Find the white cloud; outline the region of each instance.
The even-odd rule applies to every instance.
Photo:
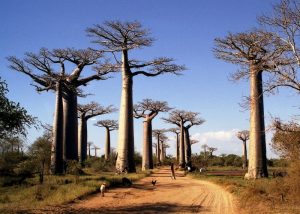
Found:
[[[242,153],[242,142],[236,137],[236,133],[240,130],[236,129],[231,129],[233,130],[210,131],[211,132],[197,133],[194,134],[190,137],[193,139],[199,140],[199,143],[193,145],[192,148],[192,152],[194,153],[198,153],[202,150],[201,145],[206,144],[210,147],[214,147],[218,149],[215,153],[215,154],[219,155],[223,153],[226,154],[234,154],[241,155]],[[269,147],[268,142],[267,145],[267,154],[268,158],[272,157],[276,157]],[[249,141],[247,142],[247,146],[248,148]]]
[[[219,141],[226,142],[230,141],[235,140],[236,137],[235,136],[237,131],[239,130],[235,129],[232,129],[234,130],[224,131],[209,132],[201,133],[197,133],[191,136],[192,139],[196,139],[200,141],[200,143],[204,144],[213,141]]]

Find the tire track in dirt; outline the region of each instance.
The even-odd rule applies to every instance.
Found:
[[[135,182],[131,188],[118,188],[109,190],[103,197],[99,194],[76,203],[60,209],[63,213],[148,213],[231,213],[238,213],[235,204],[233,196],[221,187],[210,182],[198,180],[183,176],[183,172],[176,172],[176,180],[172,180],[170,176],[170,169],[164,168],[150,176],[143,179],[136,183]],[[157,184],[153,187],[151,183],[152,178],[157,179]]]

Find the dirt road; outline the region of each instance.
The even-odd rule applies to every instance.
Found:
[[[184,177],[182,173],[177,172],[176,180],[171,179],[169,169],[164,168],[151,176],[143,179],[136,183],[135,182],[131,188],[120,188],[109,190],[103,198],[99,193],[95,196],[79,202],[66,209],[67,213],[221,213],[228,214],[235,213],[236,209],[232,195],[224,190],[223,188],[209,182],[192,179],[188,177]],[[157,180],[157,183],[154,187],[151,183],[152,178]]]

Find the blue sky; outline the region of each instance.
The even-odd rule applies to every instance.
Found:
[[[245,81],[234,83],[228,81],[229,74],[235,71],[237,67],[214,58],[212,51],[215,37],[224,37],[229,32],[239,32],[251,29],[256,26],[256,17],[263,13],[270,13],[272,6],[277,0],[213,0],[209,1],[199,0],[180,1],[180,0],[149,1],[133,0],[112,0],[108,1],[100,0],[45,0],[41,1],[35,0],[0,0],[0,20],[1,24],[0,33],[0,76],[7,81],[9,88],[9,98],[20,103],[33,115],[38,117],[42,122],[52,124],[54,105],[54,94],[50,92],[38,94],[31,85],[32,81],[26,76],[8,69],[8,64],[5,58],[12,55],[22,58],[25,52],[37,52],[41,47],[54,48],[61,48],[72,47],[77,48],[96,47],[86,35],[85,29],[96,24],[100,24],[106,20],[139,21],[146,27],[150,29],[155,40],[152,47],[134,51],[129,55],[142,60],[162,56],[173,57],[177,63],[186,65],[189,69],[181,76],[166,75],[155,78],[138,77],[134,78],[134,103],[146,98],[150,98],[155,100],[168,101],[170,106],[181,109],[199,112],[206,121],[202,126],[191,128],[191,133],[195,138],[200,139],[200,143],[193,146],[193,153],[199,153],[201,145],[205,143],[218,148],[217,154],[224,153],[241,153],[242,146],[234,136],[236,130],[249,128],[249,112],[241,109],[239,105],[243,96],[247,96],[249,92],[249,83]],[[79,100],[79,104],[95,101],[103,105],[114,104],[117,108],[120,102],[121,86],[120,74],[116,74],[109,80],[90,83],[84,90],[95,95]],[[289,90],[280,90],[280,94],[265,97],[265,106],[266,124],[268,125],[272,116],[279,116],[287,120],[298,112],[296,94]],[[104,148],[104,130],[93,126],[94,121],[90,120],[88,141],[93,141],[99,148]],[[135,146],[137,151],[141,151],[142,131],[142,120],[135,120]],[[167,128],[171,126],[162,122],[159,118],[166,115],[161,114],[154,120],[153,128]],[[37,136],[41,135],[42,130],[29,130],[28,143],[32,142]],[[100,119],[112,118],[118,119],[118,113],[95,118]],[[112,135],[112,146],[116,148],[117,136],[116,130]],[[174,153],[174,141],[170,140],[171,147],[169,153]],[[269,158],[275,155],[268,151]]]

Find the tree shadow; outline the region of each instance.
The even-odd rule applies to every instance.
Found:
[[[203,207],[199,205],[187,205],[189,206],[175,204],[173,203],[144,203],[146,204],[141,204],[129,206],[125,206],[116,208],[86,209],[82,209],[76,210],[74,209],[64,210],[63,209],[61,213],[65,213],[74,214],[72,213],[87,214],[106,213],[123,214],[130,213],[130,214],[134,213],[138,214],[143,213],[194,213],[208,211],[208,210]]]

